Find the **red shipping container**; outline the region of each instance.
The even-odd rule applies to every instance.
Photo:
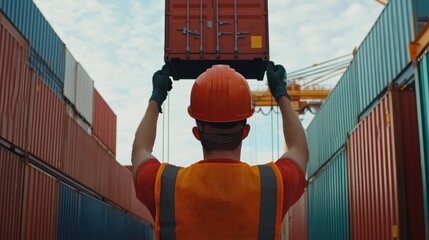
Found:
[[[28,112],[29,97],[30,85],[28,81],[28,69],[27,65],[29,57],[29,44],[6,18],[0,11],[0,136],[21,149],[26,149]]]
[[[21,204],[23,181],[23,162],[22,158],[9,151],[9,150],[0,145],[0,214],[0,239],[19,239],[21,215]]]
[[[78,146],[79,142],[77,142],[78,138],[78,134],[82,134],[84,131],[78,131],[80,127],[77,124],[72,118],[66,116],[65,125],[64,141],[63,154],[61,164],[61,171],[70,177],[76,180],[81,180],[80,167],[80,161],[77,161],[77,154]]]
[[[423,211],[422,183],[419,151],[419,146],[415,92],[407,90],[401,91],[394,89],[390,89],[369,114],[350,135],[347,141],[347,164],[349,191],[350,229],[351,239],[377,240],[382,239],[425,239]]]
[[[76,137],[75,148],[76,153],[75,158],[70,160],[77,162],[75,164],[75,170],[78,175],[77,180],[89,188],[97,192],[97,193],[101,191],[97,188],[97,184],[99,176],[99,166],[97,155],[97,148],[98,146],[94,139],[85,132],[85,130],[76,125],[77,127],[76,131],[77,131]]]
[[[114,202],[118,203],[118,205],[129,211],[131,211],[131,199],[132,193],[131,195],[132,190],[130,189],[134,187],[132,180],[132,177],[130,172],[119,164],[120,163],[115,162],[115,177],[116,175],[115,187]]]
[[[104,196],[113,202],[114,188],[116,179],[115,172],[116,161],[106,150],[106,149],[98,145],[98,149],[97,158],[98,158],[99,178],[97,182],[97,189],[102,196]]]
[[[242,74],[245,78],[262,80],[269,57],[268,30],[268,9],[267,0],[216,0],[212,1],[190,0],[185,1],[167,0],[165,10],[165,62],[170,66],[170,74],[175,79],[194,79],[208,68],[214,64],[227,64]]]
[[[28,239],[30,240],[35,239],[52,240],[56,239],[57,215],[57,209],[59,185],[57,179],[56,179],[31,165],[26,165],[25,170],[24,199],[24,205],[22,221],[22,239]]]
[[[116,153],[116,128],[117,118],[115,114],[99,93],[95,88],[94,91],[94,104],[93,115],[94,113],[93,120],[93,135],[114,154]]]
[[[31,89],[32,98],[31,102],[29,120],[29,145],[28,150],[35,156],[53,167],[58,169],[60,168],[60,164],[64,142],[64,132],[66,113],[65,103],[33,72],[31,73],[33,82]]]
[[[288,211],[289,215],[289,239],[292,240],[307,240],[308,238],[308,218],[307,197],[307,193],[306,189],[304,193],[301,197]]]

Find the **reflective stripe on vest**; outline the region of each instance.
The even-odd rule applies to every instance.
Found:
[[[176,226],[175,219],[175,208],[174,204],[175,186],[177,174],[180,168],[172,165],[167,165],[164,169],[161,179],[160,205],[159,216],[159,221],[161,226],[160,231],[160,239],[170,239],[175,240],[175,230]]]
[[[258,240],[268,240],[275,239],[276,233],[277,201],[277,183],[275,171],[273,169],[271,165],[260,165],[258,166],[260,177],[260,185],[261,189],[260,194],[260,212],[259,221]],[[161,175],[161,186],[159,196],[159,236],[161,240],[169,239],[174,240],[176,239],[175,201],[175,191],[176,179],[180,168],[172,165],[166,165]]]
[[[261,189],[261,197],[259,227],[259,240],[274,239],[275,235],[277,198],[277,186],[276,177],[274,171],[270,165],[260,165],[259,168],[260,173]]]

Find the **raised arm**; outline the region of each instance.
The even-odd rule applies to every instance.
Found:
[[[288,151],[283,154],[281,158],[287,158],[296,162],[302,169],[305,174],[308,158],[308,150],[305,132],[299,119],[293,108],[288,94],[286,88],[286,73],[285,68],[281,65],[276,65],[272,62],[269,62],[267,66],[267,77],[271,93],[277,102],[281,112],[283,124],[283,132]]]
[[[135,135],[132,152],[132,156],[133,174],[135,174],[139,166],[144,162],[149,159],[154,159],[155,157],[150,153],[152,152],[156,136],[157,121],[159,114],[163,112],[161,106],[167,96],[167,92],[172,89],[172,82],[169,76],[169,70],[165,64],[162,70],[156,71],[152,78],[153,88],[152,94],[150,99],[148,105],[146,112],[142,120],[139,125]]]

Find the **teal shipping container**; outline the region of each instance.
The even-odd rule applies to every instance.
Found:
[[[309,177],[313,176],[326,161],[345,144],[347,137],[347,133],[351,131],[357,124],[358,116],[357,107],[358,103],[357,90],[357,81],[354,76],[356,63],[353,61],[350,65],[347,71],[342,77],[340,81],[333,90],[328,98],[323,104],[321,109],[307,128],[307,139],[309,147],[309,160],[307,170],[307,174]]]
[[[0,11],[2,11],[29,42],[31,47],[30,65],[57,95],[62,94],[62,88],[64,83],[65,65],[65,45],[55,32],[51,26],[32,0],[0,0]]]
[[[419,127],[420,151],[422,163],[424,196],[425,219],[426,225],[426,236],[429,236],[429,188],[428,190],[429,184],[429,54],[427,48],[425,52],[421,57],[418,63],[418,69],[417,67],[418,76],[416,80],[416,89],[418,109],[419,121]]]
[[[390,0],[370,31],[358,49],[355,55],[356,67],[356,79],[358,79],[359,99],[359,113],[363,112],[380,95],[387,85],[396,79],[400,74],[411,62],[408,52],[408,45],[412,39],[412,12],[411,1],[397,0]]]
[[[341,149],[317,175],[310,179],[307,192],[308,194],[308,240],[350,239],[349,226],[348,189],[346,162],[346,157],[344,149]]]
[[[347,135],[357,124],[359,116],[369,108],[383,94],[388,84],[395,81],[410,70],[411,62],[408,52],[408,45],[412,38],[412,13],[411,1],[391,0],[386,6],[362,43],[355,53],[353,60],[335,88],[322,106],[319,112],[312,121],[307,129],[307,138],[309,145],[309,161],[307,171],[308,176],[313,176],[322,165],[336,152],[343,146],[346,141]]]

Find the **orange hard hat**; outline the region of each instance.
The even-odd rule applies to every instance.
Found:
[[[194,83],[191,93],[190,101],[190,105],[188,108],[189,115],[195,119],[207,122],[233,122],[246,119],[253,115],[254,111],[254,107],[252,103],[250,88],[243,76],[227,65],[214,65],[199,76]]]

